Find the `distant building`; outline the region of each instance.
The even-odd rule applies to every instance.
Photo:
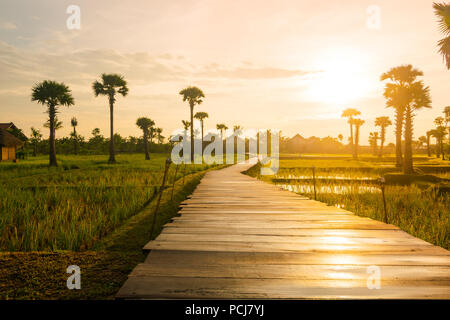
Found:
[[[7,129],[0,127],[0,161],[12,160],[15,161],[16,159],[16,152],[17,148],[24,146],[24,142],[16,137],[14,135],[7,131]]]

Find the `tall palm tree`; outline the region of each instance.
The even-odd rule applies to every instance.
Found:
[[[199,105],[203,102],[202,98],[206,97],[200,88],[193,86],[184,89],[179,92],[179,94],[183,96],[183,102],[186,101],[189,103],[190,111],[190,119],[191,141],[191,162],[194,162],[194,130],[193,125],[194,109],[195,105]]]
[[[209,117],[208,113],[204,112],[197,112],[194,116],[194,118],[200,121],[201,127],[201,138],[202,152],[202,156],[203,154],[204,130],[204,119],[208,118]]]
[[[438,42],[439,52],[443,57],[443,59],[446,64],[447,69],[450,69],[450,4],[442,3],[433,3],[433,7],[435,11],[435,15],[438,17],[438,21],[441,32],[446,36]]]
[[[73,128],[73,132],[72,134],[74,142],[74,154],[77,154],[78,150],[78,144],[76,128],[78,124],[76,117],[72,117],[71,121],[71,125]]]
[[[353,119],[353,123],[355,126],[355,142],[354,146],[355,154],[355,158],[358,158],[358,151],[360,132],[360,128],[365,122],[364,120],[360,119]]]
[[[116,74],[107,74],[103,73],[101,77],[101,81],[95,81],[92,86],[95,96],[104,95],[108,97],[109,104],[110,110],[110,131],[109,158],[108,163],[115,163],[114,140],[114,131],[113,126],[114,120],[113,116],[114,110],[114,104],[116,101],[116,95],[119,94],[123,96],[127,95],[129,90],[127,86],[127,83],[123,76]]]
[[[444,126],[444,118],[440,116],[435,119],[434,122],[436,126],[435,136],[438,141],[438,145],[440,146],[436,146],[440,149],[440,153],[442,156],[442,160],[445,160],[444,148],[444,144],[443,141],[446,134],[446,130]]]
[[[405,112],[405,127],[404,131],[405,149],[405,153],[404,166],[403,168],[404,174],[410,174],[414,173],[413,166],[412,142],[413,138],[413,119],[416,111],[423,108],[431,108],[431,99],[429,89],[429,87],[425,87],[422,81],[418,81],[410,84],[410,97],[411,101],[406,105]]]
[[[386,106],[395,109],[395,124],[396,128],[395,132],[396,136],[396,166],[401,168],[403,164],[402,147],[402,140],[403,126],[406,106],[410,103],[411,97],[410,86],[415,81],[418,76],[422,76],[423,74],[420,70],[412,68],[412,65],[404,65],[392,68],[387,72],[382,74],[380,78],[381,81],[389,80],[392,82],[386,83],[384,91],[384,97],[387,99]]]
[[[426,139],[427,149],[427,153],[428,157],[431,157],[430,143],[430,139],[433,133],[433,130],[430,130],[426,132],[426,136],[427,140]]]
[[[37,148],[38,144],[41,140],[43,135],[41,134],[39,130],[34,128],[35,127],[31,127],[31,139],[30,139],[33,144],[33,156],[36,157],[37,155]]]
[[[49,129],[50,132],[49,137],[49,166],[57,166],[55,142],[55,121],[59,106],[69,106],[74,105],[74,100],[70,88],[63,83],[59,83],[54,81],[44,80],[44,81],[35,85],[32,89],[32,93],[31,100],[47,106]]]
[[[386,135],[386,128],[392,124],[391,120],[387,116],[383,116],[381,117],[377,117],[375,121],[375,126],[379,126],[380,128],[380,142],[379,157],[381,158],[383,154],[383,149],[385,141]]]
[[[145,160],[150,160],[149,149],[148,140],[150,133],[150,129],[155,125],[154,121],[146,117],[141,117],[137,119],[136,124],[143,132],[144,147],[145,153]]]
[[[221,139],[223,140],[223,132],[227,130],[229,128],[224,124],[216,124],[216,129],[220,131],[221,135]]]
[[[361,112],[353,108],[348,108],[344,110],[341,116],[341,117],[348,118],[348,122],[350,126],[350,145],[352,152],[353,157],[356,158],[356,153],[354,145],[354,141],[353,126],[354,124],[353,117],[357,116],[361,114]]]

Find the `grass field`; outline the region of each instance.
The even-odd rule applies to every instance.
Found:
[[[46,157],[39,157],[16,163],[0,163],[0,251],[73,250],[89,249],[93,244],[119,226],[127,219],[139,212],[148,201],[152,199],[161,185],[164,168],[165,155],[160,154],[152,155],[152,161],[145,161],[143,155],[118,155],[118,164],[109,165],[105,156],[59,156],[60,165],[56,168],[48,168]],[[188,165],[185,174],[201,171],[208,167],[205,165]],[[173,181],[176,168],[173,164],[169,172],[169,180]],[[183,176],[183,166],[178,170],[176,180]]]
[[[378,179],[387,174],[399,174],[398,170],[394,165],[394,157],[387,157],[381,161],[377,157],[361,155],[360,160],[354,160],[347,156],[318,155],[294,156],[288,156],[280,155],[280,168],[276,176],[259,176],[259,171],[256,166],[249,170],[248,174],[280,186],[285,189],[314,198],[313,167],[315,167],[316,187],[316,196],[319,201],[348,210],[360,215],[383,221],[385,217],[384,209],[380,186]],[[450,227],[450,197],[448,192],[441,192],[438,187],[449,182],[443,181],[442,183],[418,182],[408,185],[386,185],[385,190],[387,209],[387,221],[399,227],[409,233],[436,245],[449,249]],[[417,171],[426,174],[448,179],[450,171],[450,163],[435,158],[417,157],[415,163]]]
[[[133,268],[145,258],[141,248],[151,239],[150,231],[157,199],[155,195],[161,183],[166,155],[152,153],[150,162],[143,160],[143,155],[117,155],[118,164],[108,165],[105,156],[59,156],[59,168],[48,168],[46,156],[17,163],[0,163],[0,175],[2,179],[0,200],[1,212],[0,220],[2,245],[0,252],[0,299],[111,299],[122,285]],[[179,204],[193,191],[206,171],[217,167],[202,165],[187,165],[183,185],[183,166],[179,167],[172,195],[172,185],[176,167],[171,165],[167,188],[162,194],[161,206],[157,216],[153,238],[157,236],[163,227],[178,211]],[[68,290],[66,286],[67,275],[66,268],[70,265],[79,265],[82,275],[82,290]]]

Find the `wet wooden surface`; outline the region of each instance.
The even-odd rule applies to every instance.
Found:
[[[154,241],[150,241],[143,249],[150,252],[146,260],[134,269],[116,297],[123,299],[179,298],[184,299],[344,299],[414,299],[439,298],[450,299],[450,252],[407,234],[394,226],[367,218],[359,217],[348,211],[325,205],[242,174],[252,164],[239,164],[222,170],[208,172],[190,198],[182,204],[181,215],[165,226],[162,232]],[[375,265],[380,272],[380,289],[368,289],[368,283],[373,284],[371,271]]]

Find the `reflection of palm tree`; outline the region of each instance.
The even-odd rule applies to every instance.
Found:
[[[206,97],[205,96],[201,89],[200,89],[196,87],[187,87],[179,92],[179,94],[183,96],[183,101],[188,101],[190,109],[190,118],[191,140],[191,162],[195,161],[194,160],[194,131],[193,124],[194,110],[194,106],[197,105],[201,104],[203,102],[202,98]]]
[[[365,122],[364,120],[360,119],[353,119],[353,123],[355,126],[355,156],[357,159],[358,155],[359,138],[360,134],[360,128]]]
[[[392,124],[391,120],[387,116],[383,116],[381,117],[377,117],[375,121],[375,126],[379,126],[380,128],[380,142],[379,157],[381,158],[383,154],[383,148],[386,136],[386,128]]]
[[[47,112],[49,116],[48,123],[48,128],[50,129],[49,142],[49,166],[57,166],[55,142],[55,133],[57,121],[56,113],[60,105],[70,106],[74,104],[74,100],[70,89],[64,84],[46,80],[36,85],[32,88],[32,96],[31,100],[47,106]]]
[[[344,110],[341,116],[342,117],[348,118],[348,122],[350,126],[350,144],[352,151],[353,157],[355,158],[357,157],[356,154],[354,143],[353,129],[354,121],[353,122],[354,118],[353,117],[361,114],[361,112],[355,109],[351,108],[348,108]]]
[[[129,90],[126,82],[123,76],[116,74],[102,74],[101,82],[95,81],[92,86],[95,96],[104,95],[108,97],[110,109],[110,139],[109,154],[110,152],[108,163],[115,163],[114,141],[113,118],[114,104],[116,100],[116,93],[123,95],[121,96],[126,96]]]
[[[450,69],[450,10],[450,4],[440,3],[433,3],[433,7],[435,11],[435,15],[439,18],[439,24],[441,31],[446,37],[442,39],[438,42],[439,51],[442,55],[448,69]]]
[[[148,140],[150,133],[151,128],[155,125],[154,121],[146,117],[141,117],[137,119],[136,124],[143,132],[144,147],[145,153],[145,160],[150,160],[148,141]]]
[[[208,113],[204,112],[198,112],[194,115],[194,119],[195,118],[200,121],[201,127],[201,137],[202,153],[203,155],[203,149],[204,131],[204,119],[208,118],[209,117]]]
[[[419,70],[415,69],[410,65],[401,66],[392,68],[387,72],[382,74],[380,78],[381,81],[390,80],[390,83],[386,83],[384,91],[384,96],[387,100],[386,105],[395,109],[396,141],[396,166],[400,168],[403,164],[402,149],[402,140],[403,126],[406,108],[411,101],[411,94],[410,87],[418,76],[422,76],[424,74]]]

